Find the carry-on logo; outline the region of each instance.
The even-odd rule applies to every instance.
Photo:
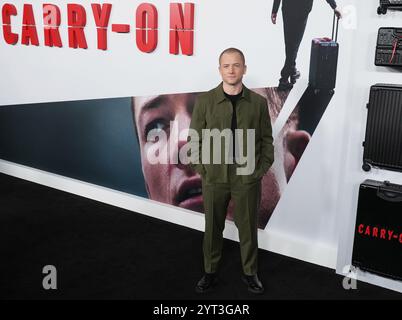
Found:
[[[53,4],[43,4],[41,11],[43,24],[44,45],[48,47],[63,47],[63,42],[68,42],[68,47],[76,49],[88,49],[87,38],[88,34],[84,31],[87,27],[87,17],[92,16],[97,33],[97,50],[108,50],[108,32],[119,33],[130,33],[131,24],[109,23],[113,6],[107,3],[103,4],[90,3],[92,14],[81,4],[67,3],[66,8],[66,18],[62,17],[63,8]],[[39,15],[35,18],[35,12],[32,4],[23,4],[22,18],[18,19],[19,12],[14,4],[6,3],[2,7],[3,38],[8,45],[16,45],[19,41],[22,45],[31,46],[39,46],[40,42],[38,35],[37,23]],[[169,54],[178,55],[181,48],[182,55],[193,56],[194,44],[194,19],[195,7],[194,3],[170,3],[169,7],[170,25],[167,31],[169,38]],[[136,45],[139,51],[146,53],[154,52],[158,44],[158,11],[155,5],[148,3],[140,3],[133,12],[134,17]],[[64,19],[67,23],[68,31],[68,38],[63,40],[60,33],[60,27]],[[22,29],[20,34],[16,33],[14,24],[22,20]]]
[[[398,241],[401,245],[402,243],[402,233],[394,232],[396,231],[391,229],[385,228],[381,228],[376,226],[372,226],[363,224],[359,224],[357,227],[357,234],[363,237],[373,238],[385,240],[390,241]]]

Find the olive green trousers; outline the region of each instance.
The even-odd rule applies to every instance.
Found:
[[[236,165],[228,165],[229,180],[228,183],[208,183],[203,177],[202,190],[204,202],[205,224],[205,230],[203,244],[204,264],[205,272],[209,273],[213,273],[217,272],[222,253],[223,233],[228,206],[231,197],[234,202],[234,221],[239,233],[241,259],[244,274],[249,275],[253,275],[257,273],[257,263],[258,243],[257,234],[258,228],[257,224],[258,220],[257,215],[261,197],[261,179],[251,183],[246,184],[242,183],[241,175],[236,175]]]

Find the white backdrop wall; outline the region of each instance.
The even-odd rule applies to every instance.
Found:
[[[131,96],[168,93],[195,92],[208,90],[219,83],[217,57],[223,49],[233,46],[241,48],[246,55],[248,70],[244,83],[251,88],[276,86],[284,59],[284,44],[281,15],[277,27],[270,23],[272,1],[208,0],[192,1],[195,5],[195,44],[193,57],[168,54],[169,2],[161,0],[150,1],[159,9],[159,41],[157,49],[151,54],[141,53],[135,46],[134,20],[136,7],[141,1],[107,1],[113,5],[110,23],[129,23],[132,29],[129,34],[108,33],[108,51],[96,50],[96,30],[89,1],[74,1],[85,6],[88,15],[86,33],[89,48],[85,50],[67,48],[66,1],[52,1],[62,9],[61,35],[64,48],[48,48],[43,45],[43,32],[38,27],[40,46],[8,45],[0,38],[0,66],[2,73],[0,80],[0,105]],[[336,269],[341,273],[342,266],[349,263],[354,214],[356,209],[358,185],[368,176],[361,171],[361,142],[364,136],[365,110],[370,85],[376,82],[399,82],[401,75],[373,67],[374,46],[377,27],[402,17],[395,13],[386,18],[378,18],[376,12],[377,0],[339,1],[340,7],[344,7],[347,14],[340,28],[340,52],[336,93],[265,230],[259,232],[259,247]],[[2,161],[0,167],[1,171],[163,219],[201,230],[203,229],[203,218],[198,214],[182,215],[185,210],[105,189]],[[326,2],[316,0],[299,53],[298,62],[303,77],[292,91],[274,127],[275,135],[307,86],[311,38],[331,35],[332,13]],[[364,276],[363,280],[402,290],[400,283]],[[20,33],[22,6],[26,1],[14,1],[20,14],[12,19],[14,32]],[[392,181],[402,183],[400,175],[374,171],[370,177],[381,180],[387,177]],[[224,236],[237,240],[237,233],[233,223],[228,221]],[[33,3],[37,25],[42,27],[41,14],[42,2]],[[357,18],[357,30],[353,28]],[[338,248],[339,234],[341,240]]]
[[[195,1],[195,22],[194,57],[181,56],[169,55],[169,1],[163,0],[150,1],[158,8],[159,28],[159,44],[152,54],[144,54],[135,47],[135,10],[142,1],[107,1],[113,4],[109,26],[113,23],[127,23],[131,25],[131,32],[127,34],[119,34],[108,32],[108,51],[101,51],[96,48],[96,28],[90,5],[93,1],[74,1],[85,6],[87,14],[87,25],[85,29],[88,45],[88,50],[67,48],[67,3],[72,3],[64,0],[57,0],[50,2],[59,6],[61,10],[61,22],[60,31],[64,48],[45,48],[43,41],[42,2],[13,1],[18,11],[18,16],[12,18],[13,32],[21,33],[23,3],[29,3],[33,5],[40,43],[40,47],[20,45],[10,46],[1,38],[0,44],[2,69],[3,76],[0,80],[0,86],[8,89],[0,91],[0,105],[50,101],[148,95],[157,93],[191,92],[208,90],[219,82],[217,70],[217,57],[222,50],[230,46],[235,46],[243,49],[247,58],[248,70],[247,85],[252,88],[276,85],[284,57],[283,31],[281,24],[273,27],[270,21],[272,1],[258,0],[245,2],[225,0],[215,1],[209,0]],[[300,61],[305,61],[302,70],[306,76],[308,70],[309,50],[308,43],[314,32],[319,35],[330,35],[332,13],[325,1],[316,1],[315,9],[310,19],[305,39],[305,44],[300,53]],[[0,4],[8,3],[2,0]]]
[[[382,27],[402,27],[402,12],[389,11],[386,16],[378,16],[375,9],[378,5],[378,1],[374,0],[362,1],[350,1],[358,10],[357,28],[351,31],[355,40],[352,45],[350,55],[352,66],[349,78],[349,87],[343,94],[348,97],[347,110],[345,114],[343,130],[345,136],[342,148],[342,165],[339,187],[339,198],[337,202],[338,227],[340,232],[337,266],[337,272],[341,274],[347,273],[348,267],[351,263],[353,239],[357,208],[359,185],[366,179],[371,179],[381,181],[387,180],[402,185],[402,173],[395,172],[373,168],[369,173],[362,171],[363,148],[362,143],[365,138],[367,111],[366,105],[369,100],[370,86],[379,83],[402,84],[402,77],[401,72],[394,69],[374,66],[374,60],[378,29]],[[350,275],[358,279],[402,292],[402,282],[388,279],[358,270]]]

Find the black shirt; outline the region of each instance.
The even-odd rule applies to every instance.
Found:
[[[235,144],[235,129],[237,129],[237,122],[236,107],[237,103],[242,96],[243,92],[242,90],[239,94],[235,95],[230,95],[225,92],[224,93],[227,99],[228,98],[231,102],[233,107],[233,111],[231,125],[232,137],[234,138],[232,139],[233,145],[233,160],[235,163],[235,149],[236,151]]]

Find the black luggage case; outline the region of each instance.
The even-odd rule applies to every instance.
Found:
[[[385,182],[384,183],[372,180],[366,180],[360,185],[358,206],[356,220],[352,259],[352,265],[366,271],[395,279],[402,279],[402,186]]]
[[[363,170],[370,171],[372,165],[385,169],[397,171],[402,171],[402,85],[381,84],[377,84],[371,87],[369,103],[367,104],[368,112],[365,140],[363,143],[364,150],[363,159]]]
[[[402,67],[402,28],[383,27],[378,30],[375,60],[375,66],[387,66]]]
[[[377,10],[378,15],[382,14],[386,14],[388,9],[402,10],[402,0],[380,0],[379,2],[379,6]]]
[[[310,60],[309,81],[309,86],[315,89],[333,90],[336,85],[337,66],[338,62],[339,46],[337,41],[339,21],[334,14],[332,33],[332,38],[317,38],[312,40],[312,44]],[[334,39],[335,25],[336,20],[336,33]]]

